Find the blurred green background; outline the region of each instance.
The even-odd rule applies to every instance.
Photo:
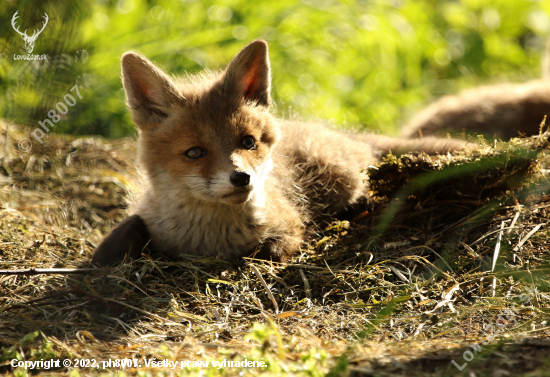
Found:
[[[520,82],[541,77],[540,62],[546,38],[550,31],[550,2],[519,0],[412,0],[376,1],[290,0],[152,1],[141,0],[19,1],[7,1],[0,3],[0,116],[17,124],[37,127],[40,120],[47,119],[47,113],[78,83],[82,97],[55,126],[54,131],[75,134],[98,134],[110,137],[121,137],[135,132],[125,105],[120,76],[119,60],[122,53],[130,49],[142,52],[173,74],[221,68],[249,41],[261,37],[269,42],[273,76],[274,111],[280,115],[296,114],[330,121],[345,126],[357,125],[395,135],[409,116],[439,96],[484,83],[511,81]],[[37,40],[33,54],[48,54],[47,61],[14,60],[14,55],[25,54],[23,39],[11,27],[11,18],[17,10],[19,14],[16,25],[29,34],[42,26],[44,11],[49,15],[49,23]]]

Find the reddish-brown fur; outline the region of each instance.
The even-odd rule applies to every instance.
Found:
[[[539,126],[545,115],[550,115],[550,81],[540,80],[522,84],[506,84],[476,88],[462,92],[455,96],[447,96],[437,101],[422,111],[409,123],[404,127],[403,132],[404,137],[417,137],[421,135],[443,135],[447,133],[457,133],[463,131],[467,133],[478,133],[505,139],[519,136],[520,132],[527,135],[539,134]]]
[[[419,113],[407,124],[403,127],[402,135],[407,138],[413,138],[425,135],[437,135],[442,136],[448,133],[455,134],[461,132],[483,134],[492,137],[507,139],[521,135],[534,135],[539,133],[539,127],[545,116],[550,115],[550,83],[548,79],[550,74],[550,38],[547,44],[542,66],[544,79],[521,84],[505,84],[490,86],[484,86],[463,91],[456,95],[446,96],[438,100]]]
[[[349,209],[366,198],[367,185],[361,171],[390,150],[421,150],[433,153],[459,149],[465,146],[463,141],[429,138],[413,141],[366,134],[357,135],[340,133],[318,124],[276,119],[270,113],[270,72],[266,41],[257,40],[245,47],[223,72],[174,80],[138,53],[125,53],[122,59],[123,82],[134,121],[139,130],[139,160],[149,181],[149,187],[133,211],[136,216],[132,223],[140,224],[139,219],[147,226],[150,249],[174,257],[183,254],[218,256],[226,260],[256,253],[258,257],[279,261],[287,259],[298,251],[306,235],[306,225]],[[114,229],[96,251],[92,260],[100,265],[119,261],[129,250],[119,247],[140,234],[138,226],[133,234],[126,223]],[[244,147],[251,136],[255,142],[255,148]],[[195,157],[198,150],[202,157],[192,159],[188,153]]]

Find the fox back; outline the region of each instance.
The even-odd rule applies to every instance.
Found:
[[[427,135],[444,135],[448,133],[478,133],[491,137],[495,136],[499,138],[508,139],[521,135],[534,135],[539,133],[541,123],[550,112],[550,37],[547,42],[542,64],[542,79],[520,84],[504,84],[488,86],[483,86],[463,91],[455,95],[444,96],[420,112],[405,125],[402,130],[402,135],[407,138],[412,138]]]

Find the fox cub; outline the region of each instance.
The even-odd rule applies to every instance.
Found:
[[[519,136],[520,132],[528,136],[538,134],[540,125],[545,116],[550,116],[550,39],[548,39],[542,66],[543,79],[533,81],[521,84],[504,84],[480,87],[463,91],[454,96],[450,95],[438,100],[417,114],[402,130],[402,135],[407,138],[428,135],[444,135],[449,132],[463,131],[469,133],[481,133],[491,137],[495,136],[499,138],[508,139]]]
[[[119,261],[128,253],[132,257],[139,257],[144,248],[173,257],[185,254],[218,257],[228,260],[250,255],[275,261],[284,261],[298,251],[306,236],[306,224],[347,211],[366,198],[367,185],[361,172],[388,151],[419,150],[429,153],[442,153],[463,148],[466,143],[458,140],[427,138],[413,140],[395,139],[378,135],[340,133],[318,124],[273,118],[269,111],[271,82],[267,42],[257,39],[244,48],[224,71],[173,79],[139,53],[127,52],[122,56],[122,78],[133,120],[139,131],[138,159],[148,179],[148,187],[134,210],[134,214],[115,227],[95,251],[92,261],[102,266]]]

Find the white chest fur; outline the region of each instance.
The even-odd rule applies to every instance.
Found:
[[[146,224],[152,238],[150,246],[154,250],[162,253],[171,257],[176,257],[183,253],[193,255],[220,257],[224,259],[232,259],[243,256],[249,252],[263,240],[268,232],[265,225],[262,202],[257,194],[253,194],[251,199],[242,205],[230,205],[193,200],[188,197],[176,197],[163,189],[163,196],[157,195],[152,191],[147,191],[137,207],[136,214],[140,215]]]

